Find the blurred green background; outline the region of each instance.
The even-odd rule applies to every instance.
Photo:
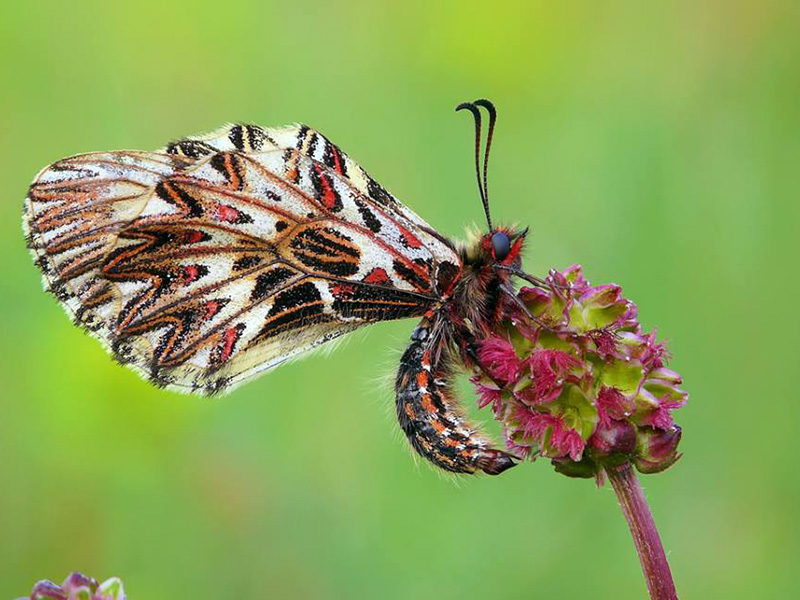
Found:
[[[798,596],[800,478],[796,466],[800,398],[796,391],[798,323],[792,303],[798,294],[800,118],[800,13],[795,4],[764,1],[332,3],[300,2],[5,2],[0,9],[0,132],[0,218],[2,342],[0,419],[0,599],[23,595],[39,577],[59,580],[75,568],[100,577],[120,575],[133,600],[177,598],[642,598],[646,592],[631,540],[610,488],[556,475],[545,461],[514,469],[500,477],[451,480],[411,460],[392,418],[391,378],[413,322],[378,324],[334,352],[291,364],[215,401],[160,392],[108,359],[100,345],[72,326],[53,298],[43,294],[18,222],[26,186],[39,169],[60,157],[90,150],[153,149],[172,139],[242,120],[269,126],[302,120],[325,132],[425,219],[451,237],[482,218],[471,165],[472,121],[452,108],[460,101],[489,96],[501,111],[490,176],[495,219],[531,224],[533,234],[525,264],[534,274],[580,261],[593,283],[616,281],[639,306],[643,322],[666,337],[692,399],[676,416],[684,429],[683,458],[671,471],[643,479],[680,591],[685,598],[785,598]]]

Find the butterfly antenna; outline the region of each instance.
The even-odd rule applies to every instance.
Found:
[[[488,200],[484,186],[486,177],[486,166],[484,160],[484,181],[481,180],[480,158],[481,136],[481,124],[482,120],[480,112],[475,103],[465,102],[458,105],[455,110],[458,111],[465,109],[470,111],[473,115],[475,126],[475,168],[479,192],[490,231],[493,231],[490,214]],[[494,107],[489,111],[490,117],[490,133],[493,128],[494,118]],[[480,100],[476,102],[489,102]],[[488,141],[491,142],[491,134]],[[487,147],[487,157],[488,155],[488,145]]]
[[[497,116],[497,112],[493,103],[486,99],[479,99],[472,102],[473,105],[483,107],[487,112],[489,116],[489,121],[486,145],[484,153],[483,168],[483,187],[487,216],[488,220],[489,203],[488,182],[488,163]]]

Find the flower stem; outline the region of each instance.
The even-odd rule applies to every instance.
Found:
[[[626,462],[621,466],[607,470],[608,477],[615,492],[632,534],[651,598],[655,600],[677,600],[677,595],[668,563],[653,519],[638,479],[630,464]]]

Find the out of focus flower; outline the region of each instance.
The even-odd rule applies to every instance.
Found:
[[[665,367],[668,356],[664,345],[656,341],[655,333],[643,332],[637,318],[637,307],[623,296],[621,288],[615,285],[591,286],[584,278],[580,266],[575,265],[562,272],[550,271],[546,287],[522,288],[517,296],[528,309],[512,308],[513,317],[478,342],[478,361],[473,378],[481,407],[490,406],[496,419],[503,423],[507,447],[515,454],[533,459],[544,457],[551,459],[557,471],[570,476],[603,478],[603,469],[631,461],[641,473],[654,473],[668,468],[681,456],[676,452],[682,431],[674,424],[672,412],[686,403],[688,396],[680,387],[682,377]]]
[[[111,578],[100,584],[94,579],[77,572],[72,572],[60,586],[48,580],[39,581],[34,587],[29,599],[34,600],[125,600],[125,595],[121,581],[117,578]]]

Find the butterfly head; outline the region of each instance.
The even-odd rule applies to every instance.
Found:
[[[528,229],[520,229],[513,227],[498,227],[488,232],[470,236],[470,240],[463,251],[463,258],[465,263],[477,267],[487,267],[492,268],[498,265],[519,268],[523,249],[528,231]]]
[[[500,228],[483,236],[482,241],[482,250],[493,263],[509,266],[516,265],[520,262],[520,255],[528,232],[527,228],[523,230],[518,230],[506,228]]]

